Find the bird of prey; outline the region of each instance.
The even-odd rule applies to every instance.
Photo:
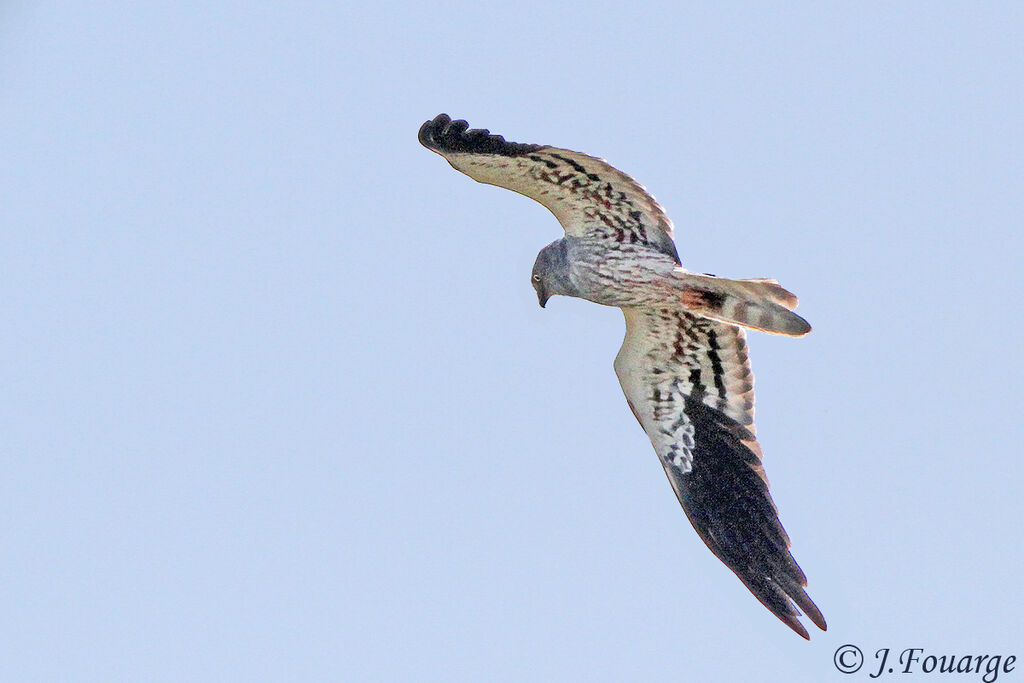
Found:
[[[798,634],[809,639],[800,611],[824,631],[825,619],[805,591],[806,577],[789,550],[790,542],[769,492],[754,427],[754,397],[744,327],[793,337],[809,333],[810,325],[793,311],[798,299],[771,279],[734,280],[690,272],[681,266],[668,217],[641,185],[600,158],[545,145],[515,143],[442,114],[420,127],[420,143],[444,157],[455,169],[480,182],[506,188],[535,200],[554,213],[566,235],[540,250],[531,275],[541,308],[552,295],[571,296],[622,309],[627,333],[613,365],[631,410],[651,441],[685,513],[705,544],[730,568],[761,603]]]

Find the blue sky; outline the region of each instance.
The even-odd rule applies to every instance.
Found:
[[[646,4],[524,3],[356,6],[345,3],[6,3],[0,11],[0,312],[0,520],[0,653],[5,679],[21,681],[348,680],[864,680],[835,673],[831,657],[839,644],[945,653],[1024,655],[1021,645],[1021,313],[1024,194],[1024,13],[1017,3]],[[758,430],[775,501],[830,631],[803,642],[761,607],[692,532],[646,439],[626,407],[611,366],[624,330],[618,311],[559,297],[541,311],[528,280],[535,253],[561,230],[539,204],[461,176],[415,141],[419,124],[443,111],[521,142],[550,143],[604,157],[643,182],[672,215],[683,265],[729,277],[774,277],[797,294],[814,332],[802,340],[750,335],[758,392]]]

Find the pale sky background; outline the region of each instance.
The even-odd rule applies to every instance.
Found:
[[[398,3],[378,9],[339,2],[217,3],[176,1],[0,4],[0,673],[2,681],[750,681],[867,681],[867,671],[845,678],[831,664],[837,645],[1024,657],[1021,575],[1024,239],[1024,7],[1019,3],[723,3],[626,5],[620,2]],[[672,215],[684,265],[730,277],[773,277],[798,294],[814,333],[798,340],[751,334],[760,434],[774,496],[829,629],[804,642],[768,613],[700,542],[676,501],[650,445],[628,411],[611,367],[624,330],[618,311],[559,297],[541,311],[528,279],[536,251],[562,234],[550,213],[518,195],[472,182],[416,143],[419,124],[443,111],[521,142],[556,144],[604,157],[643,182]]]

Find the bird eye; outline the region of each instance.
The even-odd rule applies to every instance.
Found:
[[[542,278],[541,277],[539,274],[535,274],[532,276],[532,280],[535,282],[540,282]]]

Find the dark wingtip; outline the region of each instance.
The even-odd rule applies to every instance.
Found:
[[[827,625],[823,616],[819,609],[811,599],[804,588],[805,582],[804,580],[780,584],[782,590],[796,605],[803,615],[807,616],[815,626],[823,631],[827,631]],[[803,579],[803,574],[800,570],[800,578]],[[778,615],[781,619],[783,615]]]
[[[805,591],[806,577],[789,550],[789,541],[763,478],[760,461],[747,443],[752,436],[743,425],[691,395],[685,398],[684,411],[698,435],[691,471],[675,475],[667,468],[687,516],[701,538],[764,606],[802,638],[810,639],[807,628],[800,622],[801,610],[819,629],[826,630],[825,618]]]
[[[816,626],[823,631],[827,631],[827,624],[820,610],[810,598],[804,590],[800,589],[798,593],[792,596],[794,601],[803,612],[812,622]]]
[[[792,615],[780,616],[778,617],[790,628],[796,633],[806,640],[810,641],[810,636],[807,630],[798,619],[796,616]]]
[[[425,122],[419,130],[418,139],[427,148],[440,153],[454,152],[488,154],[507,156],[520,156],[539,149],[540,145],[525,144],[506,141],[502,136],[491,134],[487,129],[470,129],[466,120],[453,120],[446,114],[440,114],[432,120]]]

